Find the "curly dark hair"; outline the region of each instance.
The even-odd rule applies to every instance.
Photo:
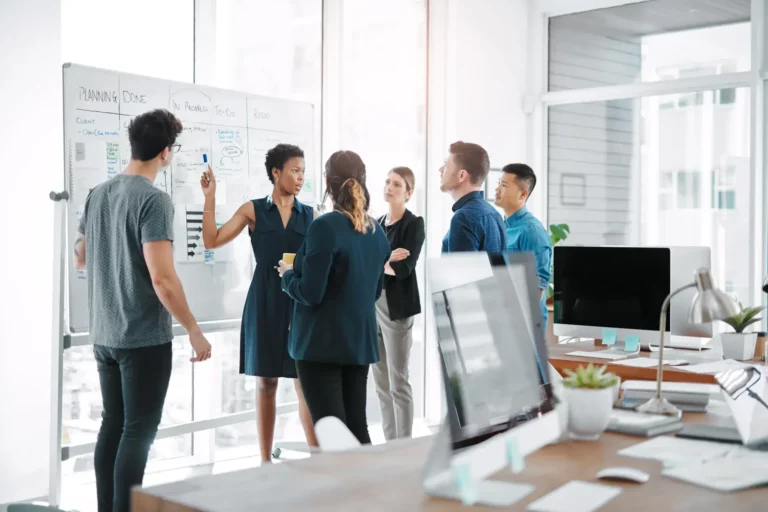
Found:
[[[178,136],[183,130],[182,124],[172,113],[164,109],[158,109],[141,114],[135,118],[129,123],[128,132],[132,159],[146,162],[155,158],[165,149],[174,145]]]
[[[302,149],[294,145],[281,143],[268,151],[266,155],[265,164],[266,171],[270,182],[274,184],[274,177],[272,171],[274,168],[282,170],[288,160],[295,157],[299,157],[304,158],[304,153]]]

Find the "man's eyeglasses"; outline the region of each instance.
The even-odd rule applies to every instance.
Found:
[[[181,146],[182,145],[177,143],[170,146],[171,150],[175,153],[178,153],[180,150]]]

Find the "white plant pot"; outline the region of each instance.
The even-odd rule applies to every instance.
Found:
[[[751,360],[754,356],[757,337],[757,333],[725,333],[721,335],[721,340],[724,359],[745,360]]]
[[[613,407],[614,387],[599,389],[569,388],[565,387],[568,404],[568,424],[571,438],[582,440],[597,440],[609,424],[610,414]]]

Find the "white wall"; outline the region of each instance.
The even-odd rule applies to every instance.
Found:
[[[3,121],[0,125],[0,150],[3,156],[3,176],[0,182],[0,214],[3,249],[0,253],[0,446],[0,503],[43,496],[48,493],[52,355],[52,249],[53,204],[47,197],[50,189],[62,187],[62,176],[60,0],[25,0],[21,2],[0,1],[0,69],[3,77],[0,81]]]
[[[510,162],[526,162],[528,147],[527,117],[523,111],[523,99],[528,87],[527,71],[528,61],[528,2],[524,0],[483,0],[481,9],[476,0],[429,0],[429,86],[428,107],[427,258],[440,257],[441,241],[446,232],[452,215],[451,206],[453,202],[448,195],[440,192],[438,170],[448,153],[450,143],[461,140],[480,144],[487,150],[493,167],[500,167]],[[435,345],[431,300],[427,294],[428,344],[426,358],[426,415],[429,420],[441,420],[442,402],[439,358]],[[544,169],[534,169],[538,174],[543,173]]]

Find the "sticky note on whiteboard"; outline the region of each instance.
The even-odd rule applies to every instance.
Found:
[[[616,329],[608,328],[603,328],[602,333],[602,345],[614,345],[616,341],[617,335]]]
[[[84,142],[76,142],[75,145],[75,161],[77,162],[85,160],[86,157],[85,144]]]

